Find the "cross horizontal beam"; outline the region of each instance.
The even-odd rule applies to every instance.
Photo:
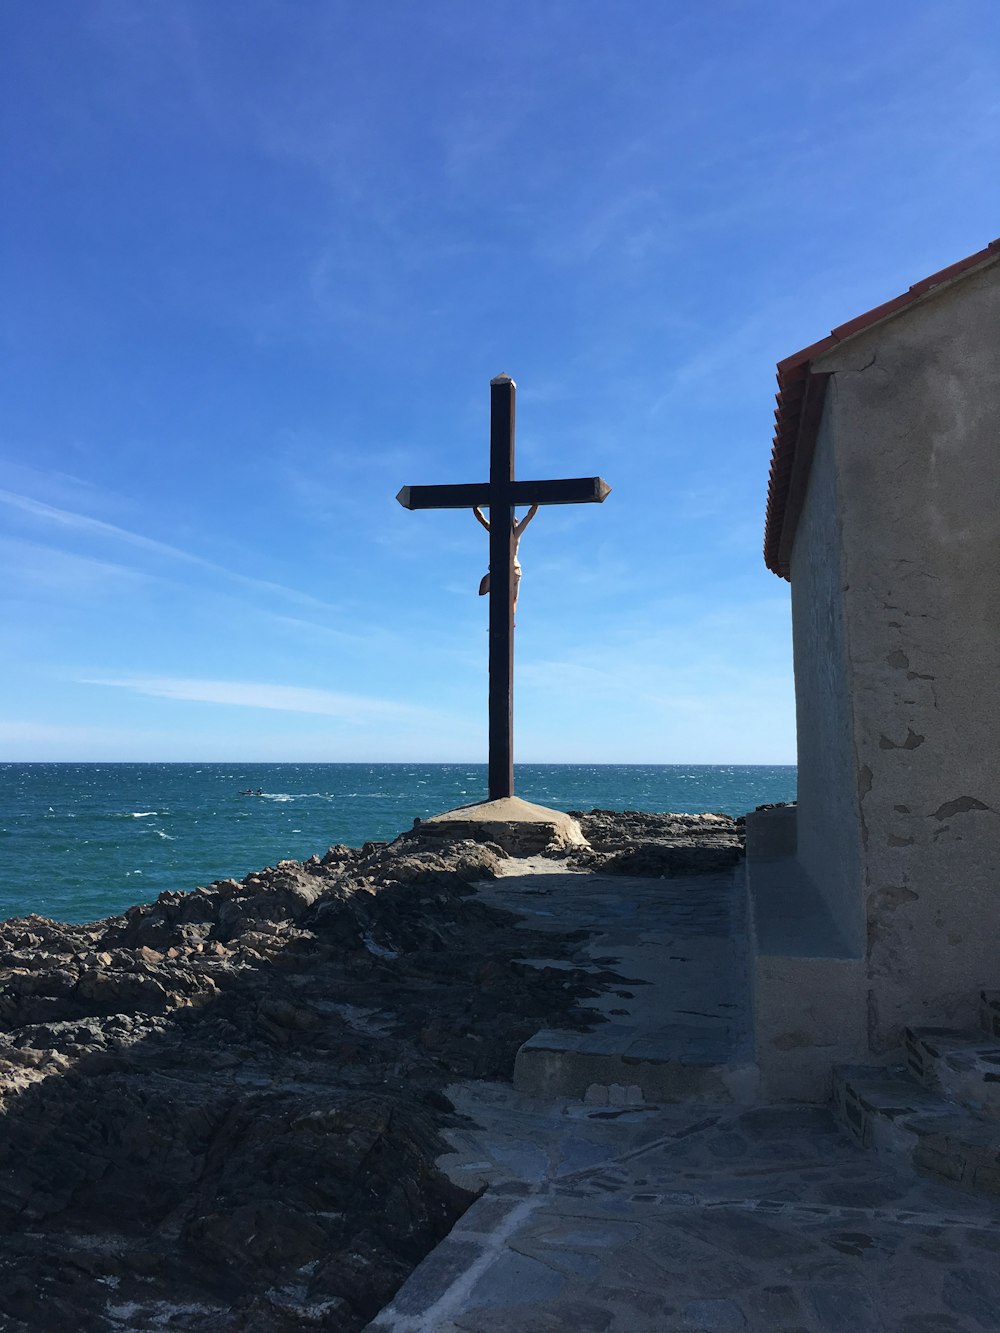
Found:
[[[612,488],[599,476],[527,481],[514,480],[515,383],[508,374],[490,380],[490,458],[489,481],[470,484],[403,486],[395,498],[407,510],[488,508],[491,516],[484,524],[489,530],[489,694],[488,699],[489,733],[488,791],[490,801],[513,796],[513,648],[514,614],[520,571],[517,556],[518,543],[530,514],[518,523],[515,519],[515,506],[602,503]]]
[[[601,477],[581,477],[552,480],[512,481],[503,488],[502,502],[511,505],[546,505],[603,502],[612,489]],[[485,507],[497,503],[496,489],[487,482],[482,483],[403,486],[396,497],[399,503],[409,510]]]

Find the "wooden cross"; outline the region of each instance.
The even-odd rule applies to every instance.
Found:
[[[513,796],[513,567],[516,550],[514,527],[515,505],[543,505],[603,502],[611,488],[599,477],[527,481],[514,480],[515,383],[508,374],[491,379],[490,482],[449,485],[404,486],[395,498],[409,510],[490,507],[489,561],[489,755],[488,776],[489,800]]]

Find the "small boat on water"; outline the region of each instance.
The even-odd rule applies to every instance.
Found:
[[[247,789],[238,793],[242,796],[254,796],[259,797],[264,795],[262,789]]]

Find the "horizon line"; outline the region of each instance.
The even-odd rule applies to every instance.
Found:
[[[111,764],[244,765],[274,766],[289,765],[301,766],[342,765],[407,766],[488,767],[486,760],[326,760],[304,759],[276,760],[262,759],[0,759],[0,767],[8,765],[50,764]],[[516,761],[513,768],[524,767],[639,767],[736,768],[768,767],[775,768],[797,768],[797,762],[788,763],[737,761],[718,762],[694,761],[617,761],[613,760],[571,761]]]

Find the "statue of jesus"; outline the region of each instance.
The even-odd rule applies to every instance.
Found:
[[[517,549],[524,530],[533,518],[538,510],[538,504],[532,504],[526,515],[513,523],[514,543],[512,594],[513,609],[516,613],[518,592],[521,575],[521,566],[517,557]],[[489,532],[490,528],[490,523],[478,506],[473,506],[473,512],[478,522]],[[488,595],[490,588],[490,574],[486,573],[479,586],[479,596]]]

